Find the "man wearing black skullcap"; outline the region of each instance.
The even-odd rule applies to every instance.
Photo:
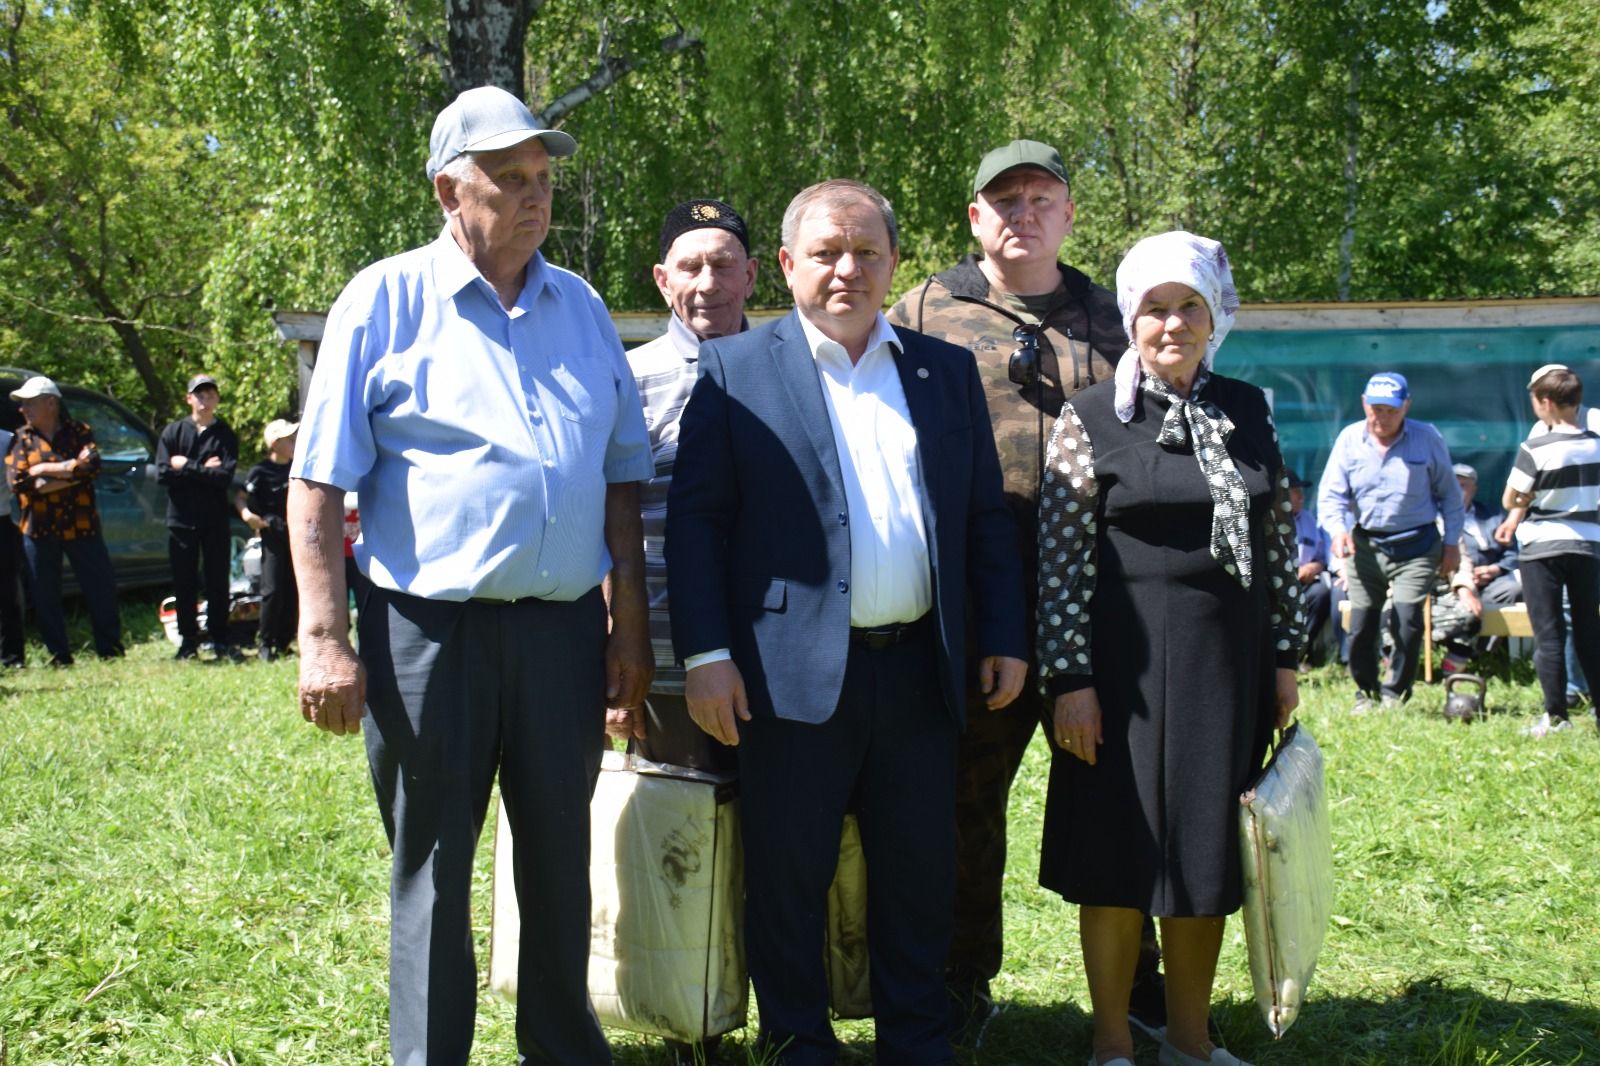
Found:
[[[646,576],[656,670],[648,701],[648,727],[639,751],[651,760],[707,770],[731,772],[736,764],[731,750],[700,730],[689,718],[684,700],[684,676],[672,651],[663,545],[667,499],[677,450],[679,418],[697,378],[699,345],[704,341],[741,332],[748,327],[742,310],[754,287],[759,263],[750,256],[746,223],[732,207],[718,200],[701,198],[681,202],[666,215],[660,235],[660,259],[652,273],[671,314],[666,334],[627,353],[643,405],[656,473],[641,489],[641,506],[645,540]]]

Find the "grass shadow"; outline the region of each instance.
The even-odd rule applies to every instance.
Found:
[[[1212,1017],[1226,1047],[1256,1066],[1321,1066],[1572,1066],[1600,1062],[1600,1007],[1553,999],[1511,1000],[1430,977],[1410,982],[1393,997],[1313,996],[1300,1020],[1281,1041],[1270,1037],[1253,1002],[1239,998],[1215,1004]],[[981,1048],[957,1051],[956,1061],[964,1066],[1058,1066],[1086,1061],[1092,1050],[1092,1024],[1089,1014],[1073,1003],[1055,1004],[1006,1004],[988,1027]],[[753,1052],[755,1024],[727,1036],[712,1063],[716,1066],[759,1066]],[[875,1061],[869,1024],[841,1034],[840,1064],[863,1064]],[[672,1061],[659,1043],[615,1048],[618,1066],[668,1066]],[[1136,1039],[1135,1066],[1156,1066],[1158,1044]]]
[[[1542,1066],[1600,1062],[1600,1009],[1590,1004],[1546,998],[1519,1000],[1493,996],[1434,976],[1411,981],[1395,997],[1313,997],[1302,1019],[1279,1044],[1263,1040],[1240,1045],[1242,1051],[1256,1052],[1253,1060],[1265,1065],[1275,1062],[1344,1063],[1367,1066],[1391,1063],[1416,1063],[1425,1066]],[[1582,993],[1592,1001],[1592,990]]]

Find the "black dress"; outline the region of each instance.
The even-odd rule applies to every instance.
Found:
[[[1080,904],[1127,907],[1160,916],[1224,915],[1239,908],[1242,896],[1237,823],[1239,793],[1262,762],[1275,718],[1275,667],[1293,666],[1298,651],[1299,601],[1287,483],[1264,394],[1252,386],[1216,374],[1199,378],[1193,398],[1218,407],[1235,425],[1226,447],[1250,494],[1251,588],[1226,571],[1211,554],[1212,498],[1192,448],[1164,446],[1156,440],[1171,401],[1146,387],[1138,392],[1133,419],[1124,425],[1113,411],[1114,381],[1083,391],[1064,409],[1053,436],[1041,504],[1040,676],[1052,694],[1094,684],[1101,707],[1104,739],[1095,767],[1057,749],[1052,763],[1042,843],[1041,884]]]

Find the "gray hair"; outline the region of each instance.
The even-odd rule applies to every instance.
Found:
[[[463,152],[439,169],[438,174],[449,177],[454,184],[468,184],[474,179],[474,172],[481,170],[472,152]],[[450,221],[450,213],[441,206],[441,212],[446,222]]]
[[[784,247],[793,251],[799,225],[812,208],[819,207],[829,212],[866,201],[877,209],[886,227],[891,252],[898,251],[898,232],[893,207],[883,195],[869,185],[849,179],[831,179],[809,186],[796,195],[785,210],[781,226],[781,240]]]

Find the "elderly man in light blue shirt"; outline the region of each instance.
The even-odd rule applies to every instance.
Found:
[[[1405,377],[1387,371],[1371,376],[1362,397],[1365,419],[1344,428],[1334,444],[1318,492],[1318,518],[1331,535],[1334,555],[1350,560],[1347,570],[1351,608],[1349,666],[1359,693],[1353,710],[1363,712],[1379,700],[1388,705],[1409,699],[1423,635],[1422,605],[1438,572],[1452,573],[1458,564],[1463,520],[1462,500],[1447,447],[1435,426],[1407,418],[1411,400]],[[1392,597],[1401,639],[1391,654],[1387,678],[1379,679],[1380,617],[1386,598]]]
[[[365,730],[372,778],[393,853],[391,886],[390,1043],[396,1064],[466,1063],[471,1047],[477,986],[469,903],[473,856],[496,774],[513,835],[523,942],[516,1040],[523,1060],[605,1064],[611,1057],[587,997],[589,802],[597,775],[608,703],[626,723],[642,702],[652,674],[637,485],[654,471],[638,394],[606,308],[584,280],[545,261],[538,251],[550,224],[550,158],[575,152],[571,136],[544,128],[519,100],[496,87],[463,92],[435,121],[427,172],[447,222],[436,241],[363,269],[334,303],[306,403],[291,486],[289,524],[302,604],[300,706],[306,719],[336,734]],[[371,584],[362,605],[359,658],[346,637],[342,542],[343,496],[357,491],[363,528],[354,559]]]

